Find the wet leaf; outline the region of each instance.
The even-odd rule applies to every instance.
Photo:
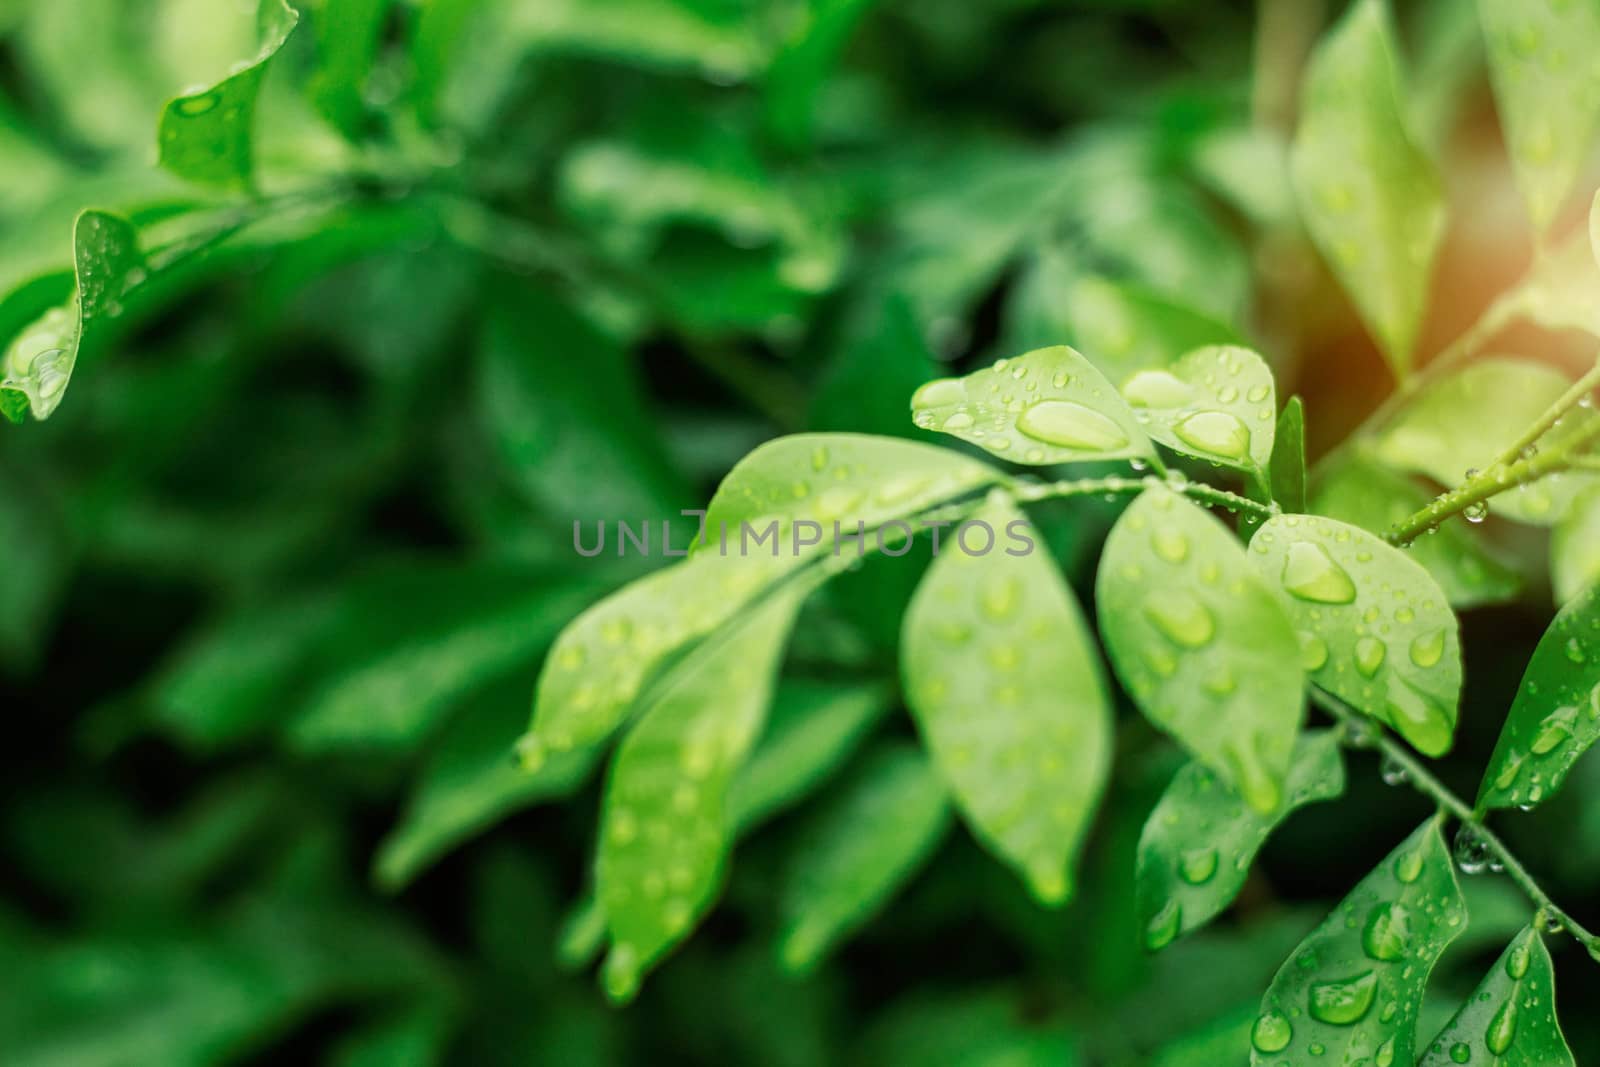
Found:
[[[1567,603],[1546,631],[1528,665],[1480,787],[1479,809],[1535,805],[1557,792],[1576,761],[1600,738],[1600,585],[1594,585]]]
[[[1553,590],[1558,604],[1565,604],[1578,596],[1586,589],[1600,582],[1600,485],[1589,489],[1575,499],[1551,533],[1551,573]]]
[[[1409,1064],[1414,1062],[1416,1020],[1428,978],[1441,953],[1466,926],[1466,913],[1450,855],[1437,821],[1430,820],[1370,873],[1282,966],[1265,996],[1251,1035],[1253,1065],[1336,1063]]]
[[[779,910],[783,918],[779,946],[785,966],[794,971],[807,971],[816,965],[831,948],[872,917],[926,862],[949,828],[950,814],[944,786],[923,756],[908,744],[887,744],[871,752],[810,822],[795,850],[780,893]]]
[[[950,434],[1018,464],[1043,465],[1084,460],[1107,460],[1153,456],[1153,445],[1111,383],[1080,352],[1060,345],[1033,351],[957,379],[937,379],[918,388],[911,401],[913,416],[917,426]]]
[[[1379,439],[1376,456],[1395,469],[1427,475],[1451,488],[1465,481],[1468,470],[1487,469],[1500,452],[1515,442],[1572,384],[1566,376],[1551,367],[1529,361],[1494,358],[1480,360],[1434,384],[1415,399]],[[1559,519],[1577,494],[1597,481],[1592,476],[1571,472],[1548,477],[1493,497],[1489,502],[1490,511],[1516,520],[1547,525]]]
[[[919,587],[905,618],[901,658],[908,702],[937,769],[977,838],[1016,869],[1040,901],[1058,905],[1072,893],[1074,864],[1110,772],[1113,716],[1090,629],[1052,558],[1040,544],[1030,542],[1031,551],[1001,548],[999,538],[992,552],[971,556],[956,543],[946,542]],[[1013,502],[998,493],[968,521],[986,524],[998,534],[1024,518]]]
[[[1312,510],[1380,536],[1402,520],[1426,507],[1433,497],[1415,481],[1361,455],[1347,455],[1325,470],[1317,483]],[[1489,548],[1468,523],[1446,523],[1434,532],[1417,540],[1405,550],[1437,580],[1451,605],[1462,608],[1503,601],[1515,595],[1522,584],[1517,574]]]
[[[1287,512],[1305,512],[1307,505],[1307,475],[1304,409],[1301,399],[1297,395],[1287,402],[1278,420],[1270,466],[1270,483],[1272,499]]]
[[[1592,4],[1559,0],[1479,0],[1477,8],[1485,42],[1489,73],[1516,179],[1536,229],[1543,232],[1556,217],[1593,147],[1600,116],[1600,89],[1585,63],[1572,61],[1572,57],[1600,53],[1600,10]]]
[[[1382,0],[1358,0],[1313,52],[1302,95],[1300,124],[1291,151],[1291,176],[1306,228],[1357,307],[1398,377],[1407,376],[1426,303],[1434,257],[1445,222],[1445,206],[1438,176],[1409,128],[1403,108],[1399,53],[1388,7]]]
[[[1340,796],[1345,788],[1345,776],[1339,738],[1331,731],[1304,734],[1296,743],[1281,804],[1266,815],[1249,806],[1202,764],[1191,762],[1180,770],[1147,820],[1139,844],[1137,874],[1140,917],[1149,949],[1160,950],[1177,938],[1204,925],[1230,905],[1243,886],[1256,853],[1279,824],[1300,806]]]
[[[158,139],[160,165],[178,176],[197,183],[248,189],[254,185],[253,131],[257,98],[269,62],[276,56],[298,23],[299,14],[283,0],[261,0],[258,18],[260,45],[255,55],[211,86],[178,96],[166,104],[161,115]]]
[[[1251,473],[1258,483],[1265,480],[1272,456],[1277,413],[1273,375],[1261,357],[1248,349],[1232,346],[1214,346],[1191,351],[1169,369],[1140,371],[1122,384],[1122,392],[1145,431],[1158,441],[1180,453]]]
[[[1470,1067],[1576,1067],[1576,1062],[1557,1021],[1553,963],[1539,933],[1530,927],[1517,936],[1423,1055],[1417,1067],[1453,1067],[1464,1064]]]
[[[1304,676],[1287,616],[1275,591],[1252,570],[1242,546],[1222,523],[1171,490],[1149,488],[1123,514],[1106,542],[1096,585],[1100,629],[1117,675],[1145,716],[1241,793],[1252,808],[1269,813],[1280,804],[1295,737],[1302,721]]]
[[[1114,383],[1123,383],[1136,372],[1169,367],[1185,354],[1205,345],[1231,344],[1239,340],[1234,330],[1205,312],[1141,286],[1090,275],[1077,280],[1066,291],[1066,313],[1075,345]],[[1063,299],[1059,291],[1043,293],[1040,298],[1056,306]]]
[[[779,594],[678,666],[620,744],[609,771],[599,832],[597,883],[612,944],[603,969],[606,992],[617,1001],[631,1000],[644,973],[687,934],[712,905],[719,890],[731,839],[727,813],[727,790],[764,724],[781,655],[804,589]]]
[[[1417,561],[1377,537],[1353,526],[1323,517],[1286,515],[1271,518],[1252,538],[1249,556],[1263,575],[1281,589],[1299,645],[1299,659],[1313,681],[1356,708],[1392,726],[1418,750],[1430,756],[1441,756],[1452,746],[1462,678],[1459,624],[1438,584]]]

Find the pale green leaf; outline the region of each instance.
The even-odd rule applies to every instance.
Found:
[[[1259,1067],[1326,1062],[1344,1064],[1372,1063],[1411,1064],[1415,1059],[1415,1023],[1429,976],[1442,951],[1465,929],[1467,917],[1451,857],[1436,820],[1430,820],[1371,872],[1298,948],[1274,978],[1252,1032],[1252,1064]]]
[[[907,744],[881,746],[865,758],[850,779],[831,796],[827,805],[815,814],[792,855],[778,902],[782,920],[780,939],[782,959],[791,970],[804,971],[816,965],[833,946],[866,921],[924,864],[947,831],[951,817],[944,787],[923,756]]]
[[[1257,482],[1265,480],[1272,456],[1277,414],[1274,380],[1270,369],[1257,353],[1236,346],[1212,346],[1189,352],[1168,369],[1139,371],[1122,384],[1122,394],[1134,410],[1139,423],[1151,437],[1177,452],[1250,473]]]
[[[1278,420],[1269,470],[1272,499],[1286,511],[1298,513],[1307,509],[1307,474],[1304,407],[1298,395],[1287,402]]]
[[[1299,645],[1299,658],[1313,681],[1360,710],[1392,726],[1418,750],[1433,757],[1446,753],[1453,743],[1462,678],[1458,622],[1436,580],[1409,554],[1354,526],[1318,516],[1290,515],[1271,518],[1252,538],[1249,556],[1264,576],[1281,587]]]
[[[769,726],[759,745],[733,781],[729,793],[729,822],[741,835],[796,803],[832,774],[889,708],[888,692],[881,686],[860,684],[850,686],[793,680],[780,685],[772,707]]]
[[[1407,126],[1395,36],[1385,0],[1358,0],[1317,47],[1311,59],[1302,95],[1300,124],[1291,151],[1291,175],[1306,227],[1357,307],[1398,377],[1407,376],[1426,305],[1435,253],[1444,228],[1445,206],[1438,175]]]
[[[1594,585],[1567,603],[1546,631],[1528,665],[1480,787],[1479,809],[1535,805],[1557,792],[1576,761],[1600,738],[1600,585]]]
[[[901,657],[907,700],[936,766],[976,836],[1017,870],[1040,901],[1056,905],[1067,899],[1074,885],[1073,867],[1108,777],[1112,754],[1112,711],[1091,632],[1052,558],[1042,546],[1030,541],[1030,550],[996,548],[982,555],[971,555],[955,543],[947,543],[925,575],[906,615]],[[987,524],[997,534],[1026,519],[1010,500],[998,492],[967,521]]]
[[[1600,583],[1600,487],[1593,487],[1576,498],[1553,530],[1550,550],[1552,587],[1558,604],[1565,604],[1580,595],[1583,590]]]
[[[1585,58],[1600,53],[1600,8],[1583,0],[1479,0],[1477,5],[1485,41],[1489,72],[1515,176],[1536,230],[1544,231],[1556,217],[1593,148],[1600,111],[1600,89]]]
[[[296,26],[300,15],[283,0],[261,0],[258,18],[260,44],[256,54],[225,77],[206,88],[182,94],[166,104],[161,115],[158,142],[160,164],[178,176],[197,183],[249,189],[254,185],[253,133],[257,99],[268,63],[274,58]]]
[[[1519,285],[1496,302],[1496,312],[1520,315],[1548,329],[1580,329],[1600,337],[1600,269],[1590,237],[1580,229],[1554,246],[1539,248],[1530,272]]]
[[[921,427],[940,431],[974,443],[994,454],[1021,464],[1046,465],[1074,461],[1148,457],[1154,454],[1153,445],[1111,383],[1085,357],[1070,347],[1059,345],[1030,352],[960,378],[937,379],[920,387],[911,400],[914,421]]]
[[[1139,371],[1169,367],[1184,354],[1206,345],[1235,343],[1238,339],[1234,330],[1205,312],[1138,285],[1091,275],[1078,279],[1063,292],[1042,293],[1040,298],[1058,306],[1064,301],[1072,340],[1112,382],[1122,382]]]
[[[1322,473],[1316,487],[1311,510],[1379,535],[1425,507],[1432,499],[1430,494],[1410,478],[1357,454],[1343,456]],[[1483,543],[1482,539],[1468,523],[1448,523],[1414,542],[1406,551],[1438,581],[1450,604],[1461,608],[1503,601],[1515,595],[1521,584],[1518,575]]]
[[[1159,950],[1183,934],[1203,926],[1229,906],[1243,886],[1256,854],[1276,827],[1300,806],[1340,796],[1345,788],[1345,777],[1339,738],[1333,731],[1304,734],[1296,743],[1282,802],[1271,813],[1256,812],[1203,765],[1191,762],[1179,771],[1146,822],[1139,842],[1137,866],[1138,907],[1148,949]]]
[[[777,520],[798,537],[802,524],[815,524],[821,543],[808,549],[817,553],[834,546],[834,523],[840,523],[840,535],[853,537],[859,523],[870,533],[884,523],[917,514],[1000,481],[1003,476],[993,468],[950,450],[891,438],[853,434],[794,434],[766,443],[742,459],[721,483],[704,516],[705,543],[697,545],[696,557],[722,551],[725,534],[730,555],[736,552],[744,531]],[[779,556],[790,555],[796,544],[783,536]],[[856,552],[854,540],[839,552]]]
[[[0,410],[17,422],[27,412],[37,419],[47,419],[60,405],[80,352],[104,323],[120,314],[127,294],[145,281],[147,270],[134,227],[122,218],[99,211],[84,211],[75,222],[73,237],[76,290],[67,305],[52,309],[13,339],[0,362]]]
[[[1096,584],[1100,630],[1118,677],[1145,715],[1234,788],[1258,811],[1269,812],[1279,806],[1304,708],[1304,678],[1289,621],[1275,591],[1252,570],[1243,547],[1221,522],[1170,489],[1156,487],[1146,490],[1122,515],[1106,543]]]
[[[598,888],[612,944],[604,966],[605,987],[614,1000],[631,1000],[645,971],[688,934],[716,899],[732,837],[727,811],[729,786],[760,732],[768,710],[777,666],[806,585],[780,592],[676,667],[620,744],[607,778],[596,867]]]
[[[1557,1020],[1553,962],[1537,930],[1530,927],[1517,936],[1423,1055],[1417,1067],[1453,1067],[1464,1064],[1470,1067],[1578,1067]]]
[[[516,678],[471,697],[441,733],[420,770],[400,818],[381,841],[374,862],[374,878],[385,889],[397,891],[450,850],[512,812],[540,801],[565,796],[584,782],[600,756],[599,748],[578,749],[555,755],[535,772],[524,771],[511,757],[511,747],[525,718],[524,683]]]
[[[1550,366],[1529,361],[1493,358],[1478,361],[1435,384],[1412,401],[1378,441],[1377,456],[1395,469],[1425,474],[1451,488],[1463,483],[1469,470],[1486,469],[1503,450],[1515,442],[1572,384],[1567,377]],[[1576,495],[1597,480],[1592,476],[1574,472],[1549,477],[1495,496],[1489,502],[1490,511],[1524,522],[1550,524],[1563,515]]]
[[[358,139],[369,109],[363,93],[379,52],[384,25],[394,0],[323,0],[315,13],[315,23],[318,64],[308,86],[308,92],[319,113],[349,138]]]

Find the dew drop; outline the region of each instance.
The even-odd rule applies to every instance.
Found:
[[[1529,942],[1525,941],[1518,941],[1508,955],[1506,963],[1506,971],[1508,976],[1514,980],[1521,980],[1527,973],[1530,962]]]
[[[1280,1052],[1289,1045],[1293,1033],[1291,1024],[1281,1013],[1270,1011],[1257,1018],[1252,1031],[1252,1043],[1258,1051],[1269,1054]]]
[[[1003,621],[1011,617],[1015,612],[1021,599],[1022,585],[1021,580],[1011,574],[985,584],[980,596],[980,607],[985,616],[994,621]]]
[[[1315,984],[1309,990],[1309,1013],[1319,1021],[1332,1025],[1344,1026],[1351,1025],[1361,1020],[1371,1008],[1376,993],[1377,975],[1372,971],[1367,971],[1347,979]]]
[[[1157,555],[1164,560],[1174,564],[1183,562],[1189,555],[1189,541],[1179,530],[1165,529],[1154,534],[1152,545]]]
[[[1146,947],[1152,951],[1157,951],[1172,943],[1180,932],[1182,920],[1181,907],[1177,901],[1169,900],[1147,923],[1145,933]]]
[[[1385,753],[1380,766],[1380,777],[1384,784],[1391,787],[1397,787],[1407,784],[1410,778],[1409,773],[1402,763]]]
[[[1387,903],[1373,908],[1364,929],[1362,943],[1369,958],[1383,962],[1395,961],[1405,957],[1409,938],[1411,917],[1407,907],[1397,903]]]
[[[1420,850],[1410,850],[1397,858],[1395,868],[1395,875],[1402,884],[1413,884],[1420,876],[1423,864],[1423,858]]]
[[[1458,1064],[1464,1064],[1469,1062],[1471,1058],[1471,1050],[1470,1046],[1463,1042],[1458,1042],[1453,1044],[1450,1050],[1451,1059]]]
[[[1549,754],[1572,737],[1577,721],[1578,709],[1574,707],[1563,707],[1550,714],[1543,723],[1539,733],[1530,745],[1531,754],[1542,756]]]
[[[1134,374],[1123,386],[1122,393],[1131,406],[1142,408],[1169,409],[1182,407],[1190,402],[1193,394],[1193,386],[1167,371],[1155,370],[1145,370]]]
[[[1321,669],[1328,662],[1328,646],[1321,638],[1311,633],[1302,631],[1299,635],[1300,659],[1301,666],[1308,672],[1313,672]]]
[[[1492,1018],[1485,1034],[1485,1041],[1489,1049],[1497,1056],[1504,1055],[1510,1047],[1514,1038],[1518,1021],[1518,1007],[1515,995],[1508,998]]]
[[[1215,624],[1211,613],[1199,600],[1188,594],[1180,591],[1163,595],[1158,593],[1147,599],[1144,610],[1147,617],[1163,635],[1175,644],[1185,648],[1201,648],[1211,641],[1215,632]]]
[[[1446,632],[1441,629],[1418,635],[1410,644],[1409,657],[1416,666],[1423,668],[1430,668],[1437,664],[1442,657],[1446,642]]]
[[[1185,443],[1204,452],[1232,459],[1243,459],[1248,456],[1251,441],[1250,432],[1241,420],[1228,412],[1206,411],[1189,416],[1173,428],[1176,436]]]
[[[1181,854],[1178,867],[1180,875],[1184,881],[1192,885],[1201,885],[1211,880],[1218,869],[1219,857],[1218,851],[1210,846],[1189,850]]]
[[[1285,589],[1302,600],[1331,604],[1348,604],[1356,599],[1356,588],[1348,573],[1336,563],[1322,546],[1311,542],[1300,541],[1290,545],[1282,575],[1282,583]]]
[[[940,428],[943,432],[954,433],[970,429],[974,424],[974,418],[969,414],[959,411],[946,418]]]
[[[1484,872],[1489,866],[1490,851],[1487,844],[1471,825],[1463,825],[1454,838],[1453,853],[1456,864],[1465,875],[1476,875]]]
[[[1367,678],[1375,677],[1386,657],[1386,645],[1380,640],[1369,636],[1358,639],[1355,646],[1355,660],[1358,670]]]
[[[911,407],[913,411],[952,406],[964,403],[966,399],[966,390],[963,382],[956,378],[943,378],[929,381],[916,390],[911,399]]]
[[[1017,421],[1017,429],[1035,440],[1055,446],[1089,451],[1110,451],[1126,447],[1130,441],[1123,429],[1107,416],[1075,402],[1063,400],[1046,400],[1035,403],[1023,411]]]

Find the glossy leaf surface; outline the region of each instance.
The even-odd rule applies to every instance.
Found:
[[[1111,766],[1112,712],[1090,629],[1048,551],[1038,544],[1020,556],[998,546],[984,555],[972,555],[948,541],[918,588],[905,618],[901,657],[908,702],[936,766],[976,836],[1021,873],[1038,899],[1051,904],[1065,901],[1073,886],[1072,866],[1089,827]],[[1012,502],[998,494],[971,517],[1000,532],[1024,517]]]
[[[1275,591],[1253,571],[1242,546],[1222,523],[1171,490],[1154,486],[1125,510],[1106,543],[1096,585],[1100,630],[1117,675],[1145,715],[1241,793],[1254,809],[1268,813],[1280,804],[1295,736],[1302,720],[1304,678],[1289,621]]]
[[[1468,1067],[1577,1067],[1557,1019],[1553,963],[1539,933],[1530,926],[1516,937],[1423,1055],[1417,1067],[1449,1067],[1464,1064]]]
[[[1189,352],[1168,369],[1139,371],[1122,384],[1122,392],[1145,431],[1157,441],[1183,454],[1249,472],[1258,480],[1265,479],[1272,457],[1277,414],[1274,383],[1271,370],[1256,352],[1236,346],[1212,346]]]
[[[1274,978],[1251,1034],[1253,1065],[1336,1063],[1408,1064],[1415,1061],[1415,1023],[1429,975],[1442,952],[1465,928],[1467,918],[1450,853],[1437,822],[1431,820],[1384,860],[1299,947]]]

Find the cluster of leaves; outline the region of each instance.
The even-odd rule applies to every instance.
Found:
[[[1483,825],[1488,811],[1595,795],[1580,757],[1600,735],[1600,499],[1589,376],[1523,358],[1471,358],[1514,323],[1600,336],[1600,273],[1587,232],[1566,232],[1600,109],[1587,57],[1600,49],[1600,16],[1587,0],[1441,2],[1416,19],[1429,88],[1407,93],[1386,5],[1356,0],[1313,52],[1293,138],[1244,117],[1242,84],[1133,91],[1178,55],[1148,44],[1151,24],[1244,72],[1251,28],[1204,3],[1092,8],[841,0],[427,0],[0,4],[0,413],[23,426],[0,438],[0,665],[28,735],[7,782],[0,948],[20,992],[0,1012],[7,1063],[215,1063],[264,1054],[355,1063],[630,1062],[671,1043],[690,1061],[1052,1063],[1264,1063],[1568,1063],[1545,934],[1586,931],[1554,905],[1455,876],[1511,857]],[[1533,264],[1444,355],[1415,371],[1447,209],[1436,158],[1482,62],[1539,248]],[[1310,265],[1316,247],[1401,384],[1394,400],[1310,472],[1302,401],[1278,402],[1294,343],[1261,327],[1278,260]],[[1359,791],[1345,751],[1380,746],[1441,806],[1308,934],[1320,905],[1262,907],[1264,848],[1324,864],[1337,832],[1273,833]],[[1561,608],[1528,664],[1473,806],[1461,804],[1400,746],[1439,758],[1459,739],[1464,610],[1538,591],[1544,560],[1513,524],[1552,527],[1548,574]],[[715,483],[704,528],[772,527],[784,551],[724,554],[712,540],[652,574],[615,542],[596,560],[574,555],[571,531],[649,515],[659,548],[692,538],[679,512]],[[1032,552],[968,552],[962,524],[1033,531]],[[602,952],[613,1013],[575,978]],[[1600,870],[1569,857],[1568,881],[1592,887]],[[1060,140],[1037,129],[1108,112]],[[1453,860],[1443,816],[1466,823]],[[1333,872],[1298,895],[1342,892]],[[1307,696],[1334,724],[1307,729]],[[1212,923],[1241,898],[1247,920]]]

